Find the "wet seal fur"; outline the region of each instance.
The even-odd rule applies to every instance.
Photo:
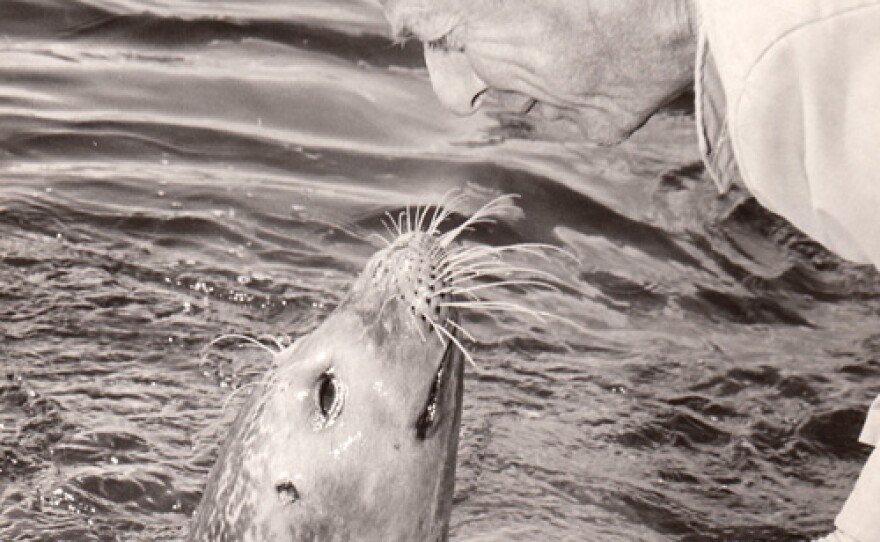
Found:
[[[497,286],[540,284],[533,271],[504,263],[500,255],[511,251],[532,252],[542,250],[538,245],[452,247],[454,241],[469,227],[516,208],[510,195],[489,202],[458,227],[441,234],[439,228],[462,196],[455,196],[440,205],[401,213],[389,228],[393,238],[369,262],[337,309],[313,332],[276,354],[271,370],[255,385],[249,400],[233,424],[208,481],[189,536],[190,541],[334,541],[431,542],[448,540],[462,403],[464,359],[471,360],[460,339],[469,336],[458,320],[459,309],[533,311],[525,308],[485,299],[480,293]]]

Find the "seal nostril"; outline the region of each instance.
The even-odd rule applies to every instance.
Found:
[[[275,487],[282,505],[289,505],[298,501],[300,497],[299,493],[295,485],[289,481],[285,481],[277,484]]]

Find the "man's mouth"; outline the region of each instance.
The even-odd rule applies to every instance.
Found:
[[[506,113],[518,115],[524,115],[528,114],[538,101],[528,96],[514,92],[496,90],[492,89],[485,92],[481,99],[485,99],[486,103]]]

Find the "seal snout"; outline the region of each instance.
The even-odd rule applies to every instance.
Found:
[[[515,208],[511,196],[502,196],[486,204],[457,226],[441,233],[440,226],[463,200],[454,196],[435,206],[403,211],[388,229],[392,236],[368,263],[340,304],[320,326],[279,353],[271,370],[258,385],[235,423],[210,476],[189,540],[333,540],[434,541],[447,540],[463,397],[464,361],[474,362],[461,342],[475,340],[461,323],[460,311],[517,311],[542,316],[538,311],[497,300],[487,293],[498,287],[535,285],[544,275],[502,260],[509,252],[533,255],[542,249],[538,245],[492,246],[453,244],[463,232]]]
[[[354,293],[361,299],[368,298],[367,307],[385,306],[384,302],[369,299],[374,295],[383,299],[397,299],[400,307],[409,312],[405,319],[416,326],[424,337],[433,334],[436,326],[445,327],[452,311],[446,304],[450,299],[448,279],[443,276],[443,262],[446,252],[433,235],[427,232],[411,232],[400,236],[391,245],[374,256],[367,269],[353,289]]]

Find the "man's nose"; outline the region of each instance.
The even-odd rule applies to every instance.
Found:
[[[487,90],[487,86],[474,71],[465,53],[460,51],[433,49],[426,46],[425,51],[426,64],[434,91],[442,104],[454,113],[461,115],[469,115],[475,112],[480,106],[484,92]]]

